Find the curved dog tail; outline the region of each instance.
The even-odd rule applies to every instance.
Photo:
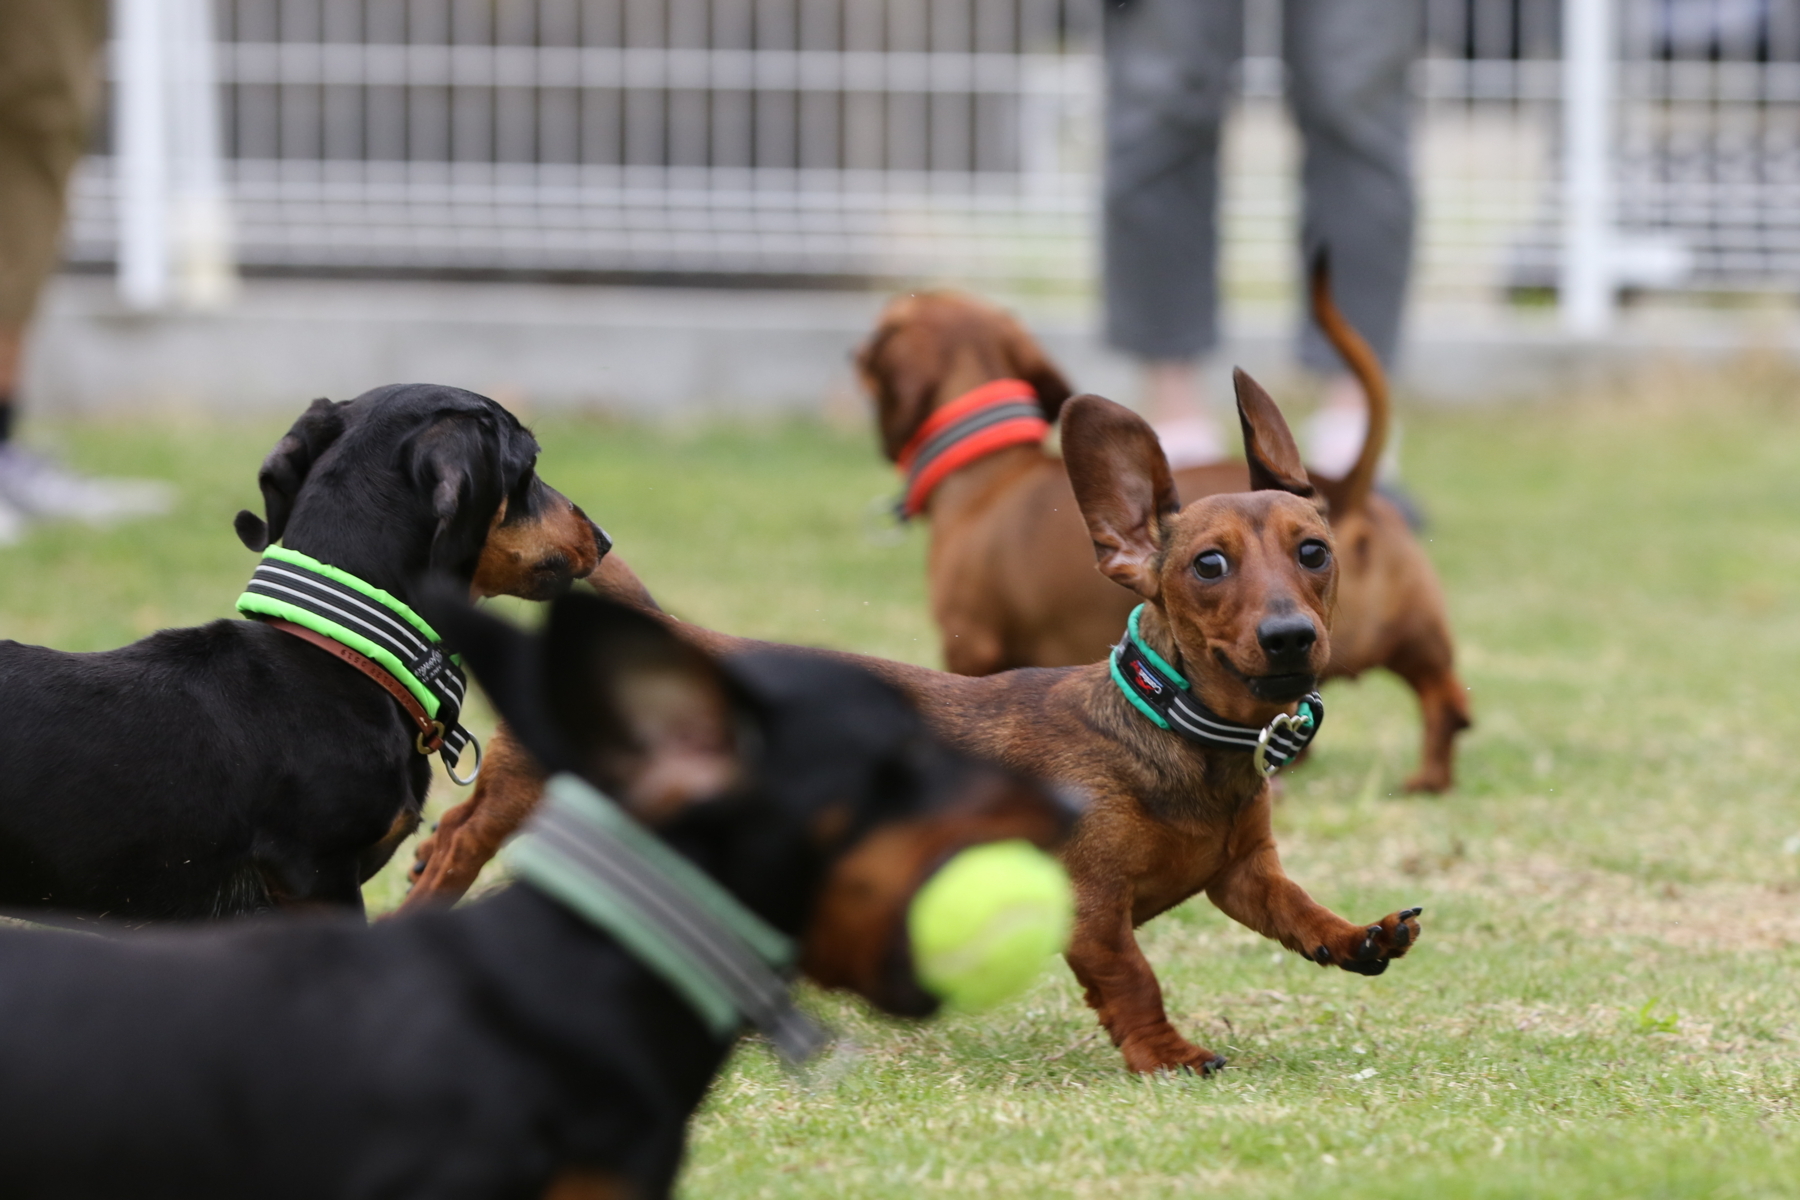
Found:
[[[1354,465],[1342,479],[1335,481],[1315,479],[1338,514],[1359,508],[1373,489],[1392,417],[1386,375],[1375,352],[1338,309],[1331,295],[1328,251],[1321,247],[1313,258],[1310,285],[1312,314],[1326,337],[1345,362],[1367,397],[1368,421],[1364,444]]]

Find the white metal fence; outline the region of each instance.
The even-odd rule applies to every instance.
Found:
[[[945,278],[1079,287],[1092,276],[1101,0],[214,0],[225,176],[240,263],[265,268]],[[1613,282],[1718,289],[1790,288],[1800,284],[1800,0],[1613,0],[1618,85],[1612,125]],[[1429,44],[1416,72],[1422,214],[1419,290],[1425,302],[1491,301],[1505,289],[1555,284],[1563,232],[1563,5],[1557,0],[1427,0]],[[1225,220],[1227,285],[1239,295],[1285,292],[1292,284],[1295,142],[1280,111],[1278,0],[1250,0],[1242,106],[1227,145]],[[73,255],[97,263],[114,258],[121,174],[103,151],[84,167],[72,233]]]

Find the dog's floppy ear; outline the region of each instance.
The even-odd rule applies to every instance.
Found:
[[[1003,342],[1013,375],[1032,385],[1047,420],[1056,421],[1065,402],[1070,398],[1072,391],[1066,379],[1044,353],[1041,347],[1016,319],[1007,317]]]
[[[1063,454],[1070,481],[1092,539],[1101,573],[1150,600],[1160,591],[1158,568],[1163,530],[1180,506],[1172,475],[1155,432],[1139,415],[1097,395],[1084,394],[1068,402],[1063,415]]]
[[[1315,500],[1316,494],[1288,426],[1275,403],[1265,390],[1241,369],[1235,369],[1233,376],[1249,471],[1251,490],[1278,490]]]
[[[890,461],[897,461],[900,452],[927,417],[930,402],[941,377],[943,349],[935,344],[936,333],[920,329],[916,321],[902,319],[891,311],[857,351],[854,363],[865,388],[875,400],[883,452]]]
[[[234,521],[236,532],[248,549],[259,552],[281,539],[298,493],[314,462],[344,431],[343,410],[350,402],[335,402],[322,398],[314,401],[275,446],[261,466],[257,480],[265,503],[266,522],[248,510],[241,510]]]
[[[507,492],[505,459],[508,454],[509,432],[483,414],[450,416],[435,423],[417,438],[413,448],[413,473],[418,488],[430,497],[431,512],[436,521],[427,562],[433,571],[445,571],[465,579],[473,577],[492,520]]]

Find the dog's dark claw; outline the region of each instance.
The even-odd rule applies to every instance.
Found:
[[[1423,910],[1422,907],[1414,907],[1403,911],[1398,915],[1402,921],[1414,918],[1421,914]]]
[[[1312,956],[1315,961],[1322,965],[1330,964],[1331,958],[1331,954],[1328,948],[1321,945],[1314,952]]]
[[[1392,960],[1385,958],[1378,958],[1343,964],[1344,969],[1365,976],[1377,976],[1385,972]]]
[[[1216,1055],[1202,1066],[1202,1075],[1212,1075],[1224,1069],[1228,1064],[1228,1060],[1221,1056]]]

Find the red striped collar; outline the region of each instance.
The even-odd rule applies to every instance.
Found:
[[[899,513],[903,520],[922,513],[934,488],[950,474],[976,460],[1008,447],[1041,443],[1049,428],[1033,386],[1022,379],[999,379],[975,388],[935,411],[907,442],[897,457],[897,464],[908,479]]]

